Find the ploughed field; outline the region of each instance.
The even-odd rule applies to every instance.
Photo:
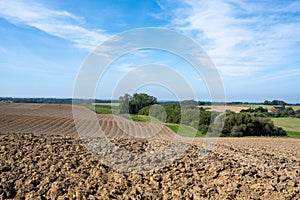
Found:
[[[198,138],[191,145],[186,145],[189,141],[180,137],[176,139],[175,134],[169,129],[158,124],[146,123],[135,123],[125,119],[111,115],[94,115],[108,141],[127,152],[140,155],[154,154],[158,151],[165,151],[162,155],[169,159],[178,149],[185,147],[184,153],[172,162],[161,167],[151,169],[152,166],[158,166],[165,159],[152,157],[141,161],[143,165],[137,166],[151,171],[147,172],[127,172],[114,166],[125,166],[129,163],[126,155],[115,157],[114,149],[108,148],[102,144],[101,149],[92,149],[93,145],[99,146],[96,141],[106,141],[94,133],[98,130],[92,119],[84,114],[91,112],[82,107],[78,107],[82,112],[75,127],[71,106],[64,105],[0,104],[0,199],[166,199],[300,199],[300,140],[288,138],[219,138],[211,150],[206,150],[207,154],[203,158],[198,154],[204,150],[203,144],[212,139]],[[98,159],[98,154],[107,160]],[[106,162],[120,165],[107,165]],[[78,137],[77,129],[81,132]],[[175,144],[170,142],[176,140]]]
[[[52,134],[71,135],[76,136],[78,135],[77,131],[79,130],[82,135],[89,135],[98,130],[97,124],[99,123],[101,129],[107,137],[137,137],[157,139],[161,138],[166,139],[171,139],[175,134],[168,128],[158,124],[150,123],[138,123],[124,118],[109,114],[101,115],[97,115],[92,111],[82,106],[75,106],[75,115],[77,124],[75,125],[74,117],[72,111],[72,107],[68,105],[19,104],[0,104],[0,132],[10,132],[14,133],[19,132],[23,133]]]

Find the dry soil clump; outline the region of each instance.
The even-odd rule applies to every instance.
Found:
[[[1,162],[0,195],[1,199],[145,199],[229,199],[300,199],[300,179],[299,140],[285,139],[221,139],[213,150],[205,158],[199,158],[199,152],[201,148],[201,143],[192,145],[181,158],[176,160],[171,164],[159,169],[145,173],[124,173],[104,165],[87,150],[80,140],[71,136],[51,135],[52,136],[18,133],[5,133],[0,136],[1,151],[0,156]],[[130,140],[120,139],[115,142],[122,146],[127,146],[129,151],[141,151],[140,140],[135,143]],[[149,141],[142,144],[145,149],[155,150],[155,143]]]

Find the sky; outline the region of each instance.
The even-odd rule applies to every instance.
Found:
[[[77,76],[91,53],[98,47],[115,36],[132,30],[150,27],[156,27],[174,31],[189,38],[195,42],[203,49],[218,71],[227,101],[259,102],[276,99],[283,100],[290,103],[300,103],[300,1],[278,0],[253,1],[241,0],[151,0],[144,1],[126,0],[108,0],[92,1],[68,0],[64,1],[56,0],[30,0],[24,1],[12,0],[8,1],[0,0],[0,97],[54,97],[58,98],[73,97],[76,84]],[[179,97],[187,99],[195,98],[199,100],[211,101],[211,94],[210,87],[202,74],[197,72],[191,64],[178,55],[155,49],[142,49],[135,52],[131,52],[115,59],[98,80],[94,98],[107,99],[121,95],[127,83],[123,80],[134,80],[138,77],[145,77],[145,73],[157,77],[153,83],[147,82],[132,89],[127,93],[146,92],[158,97],[159,100],[173,100]],[[184,86],[183,82],[189,83],[191,90]],[[179,75],[167,75],[175,72]],[[115,91],[121,86],[123,90]],[[159,79],[164,83],[160,84]]]

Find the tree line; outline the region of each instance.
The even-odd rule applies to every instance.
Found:
[[[198,106],[198,102],[191,100],[184,101],[177,103],[170,103],[158,104],[157,99],[154,97],[144,93],[140,94],[135,94],[132,96],[126,94],[120,98],[120,113],[145,115],[149,115],[156,118],[164,123],[184,124],[195,128],[204,135],[209,131],[209,126],[216,118],[220,113],[210,111]],[[234,113],[230,111],[226,111],[226,116],[221,136],[232,136],[236,137],[249,136],[286,136],[286,132],[282,128],[276,127],[271,120],[265,116],[249,112]],[[260,111],[265,112],[264,108],[259,108],[255,111]]]
[[[283,118],[288,117],[293,117],[300,118],[300,110],[295,110],[291,107],[285,107],[281,109],[273,109],[270,111],[266,108],[264,108],[260,106],[261,107],[255,108],[250,108],[242,110],[240,111],[243,113],[250,113],[254,115],[254,116],[265,117]]]

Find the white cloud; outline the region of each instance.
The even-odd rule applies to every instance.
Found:
[[[127,73],[131,71],[136,68],[132,63],[121,63],[123,64],[118,64],[117,68],[118,70],[118,71],[122,72]]]
[[[263,76],[259,77],[259,79],[264,80],[277,80],[289,78],[294,77],[299,77],[300,75],[300,69],[293,69],[289,70],[282,70],[271,73],[269,73]]]
[[[258,67],[244,66],[239,66],[241,67],[235,66],[221,66],[223,67],[218,67],[218,70],[222,76],[223,77],[240,77],[244,76],[249,75],[258,71],[259,71],[259,69]]]
[[[102,32],[104,31],[97,31],[89,30],[80,25],[83,23],[83,19],[68,12],[63,10],[57,10],[51,9],[39,3],[30,1],[25,1],[13,0],[8,2],[0,1],[0,17],[4,18],[11,23],[18,25],[23,24],[30,26],[45,32],[51,35],[59,37],[72,42],[76,47],[90,50],[97,46],[101,42],[107,39],[107,35]]]
[[[155,1],[159,8],[163,10],[164,8],[165,10],[165,7],[162,2],[158,1],[160,0],[155,0]]]
[[[299,2],[285,5],[294,8],[290,11],[281,7],[271,2],[268,3],[260,2],[251,3],[237,0],[216,0],[212,1],[200,0],[185,0],[187,6],[174,11],[175,18],[171,23],[176,29],[192,36],[203,46],[222,73],[235,76],[249,75],[249,73],[255,73],[263,70],[267,67],[271,67],[275,65],[285,64],[287,57],[294,52],[300,41],[300,22],[299,17],[286,17],[290,14],[295,11],[295,7],[299,7]]]

